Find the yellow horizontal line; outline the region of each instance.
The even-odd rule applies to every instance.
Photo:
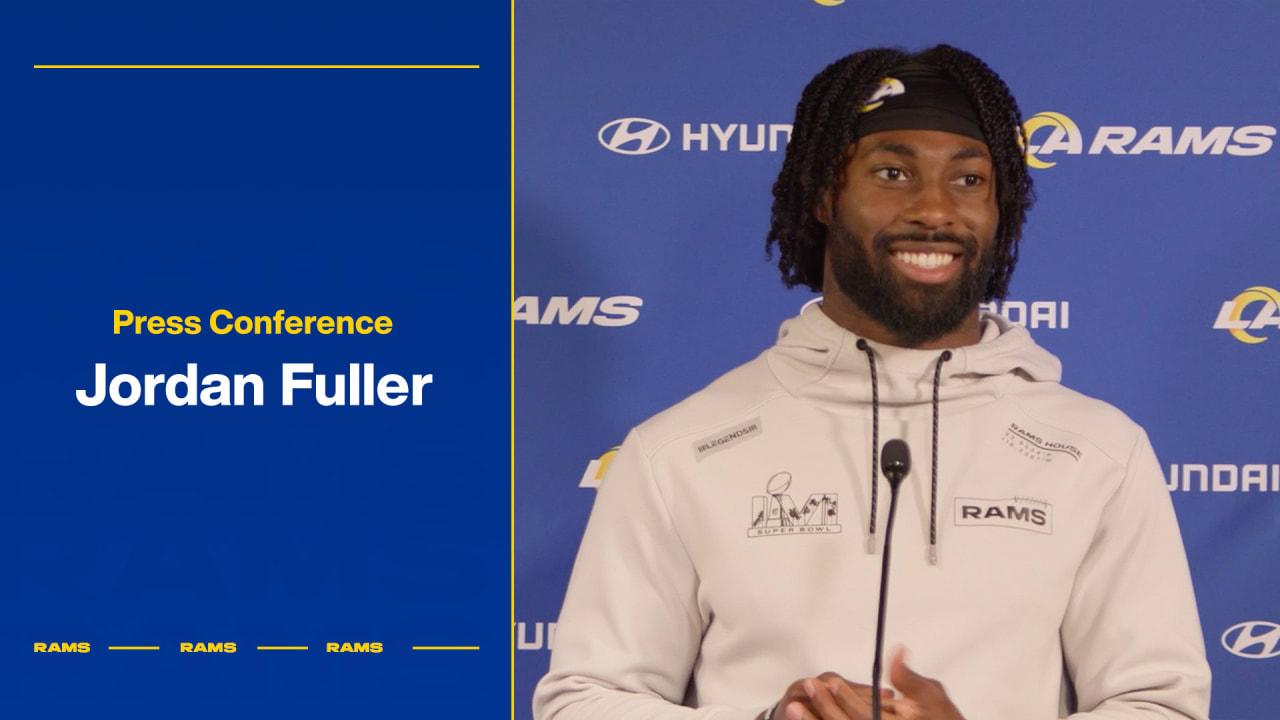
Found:
[[[478,69],[480,65],[33,65],[34,69],[199,69]]]
[[[258,646],[257,650],[308,650],[309,648],[305,646]]]
[[[479,650],[479,646],[414,646],[412,650]]]
[[[159,650],[159,646],[109,646],[108,650]]]

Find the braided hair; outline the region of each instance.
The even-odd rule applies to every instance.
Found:
[[[892,48],[877,48],[854,53],[829,65],[808,83],[797,106],[792,135],[782,167],[773,188],[771,227],[766,240],[766,253],[770,258],[775,243],[779,251],[778,268],[787,287],[804,285],[815,291],[821,291],[827,228],[814,217],[814,209],[827,191],[835,189],[847,159],[846,150],[854,140],[859,108],[865,105],[892,69],[907,62],[927,63],[943,70],[965,91],[977,114],[991,154],[996,177],[999,220],[994,241],[995,265],[984,300],[1004,299],[1017,258],[1017,248],[1026,214],[1034,200],[1032,184],[1024,159],[1025,138],[1019,108],[1003,80],[981,60],[968,52],[939,44],[914,55]]]

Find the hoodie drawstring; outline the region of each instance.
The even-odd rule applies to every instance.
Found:
[[[932,447],[931,492],[930,528],[928,561],[932,565],[937,565],[937,543],[936,520],[937,489],[938,445],[939,399],[940,377],[943,363],[949,361],[952,357],[952,353],[947,349],[939,356],[935,367],[932,404]]]
[[[872,453],[871,494],[868,543],[867,550],[869,554],[874,554],[876,547],[875,541],[878,491],[879,448],[878,429],[878,380],[874,352],[865,339],[859,339],[855,346],[867,355],[872,387]],[[937,536],[936,525],[937,491],[939,400],[941,372],[943,363],[951,360],[953,356],[951,351],[947,350],[940,354],[935,365],[932,401],[932,457],[931,480],[930,521],[928,560],[930,565],[937,565]]]
[[[874,554],[876,549],[875,535],[876,530],[878,488],[879,451],[878,432],[878,381],[874,353],[865,339],[859,339],[856,344],[857,348],[861,350],[867,355],[871,378],[872,392],[872,421],[873,425],[872,446],[872,462],[870,516],[867,549],[868,554]]]

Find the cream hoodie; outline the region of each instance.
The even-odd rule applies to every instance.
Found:
[[[881,477],[872,535],[872,440],[905,439],[912,451],[912,469],[902,485],[896,522],[885,643],[907,645],[914,671],[938,680],[968,720],[1207,718],[1210,680],[1191,582],[1173,508],[1146,434],[1119,410],[1060,386],[1060,363],[1019,328],[994,315],[984,315],[981,343],[953,350],[938,374],[936,492],[934,499],[934,381],[941,353],[863,343],[874,355],[879,401],[873,414],[870,358],[855,338],[811,304],[781,326],[777,345],[629,433],[598,492],[565,599],[549,670],[534,694],[537,720],[749,719],[776,701],[793,680],[830,670],[870,685],[888,484]],[[1079,712],[1070,715],[1072,686]]]

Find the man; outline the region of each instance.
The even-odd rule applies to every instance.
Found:
[[[1060,386],[1060,363],[1018,327],[978,309],[980,301],[1005,296],[1030,195],[1018,107],[999,77],[969,53],[941,45],[912,56],[886,48],[855,53],[827,67],[804,90],[775,195],[768,247],[778,246],[784,282],[822,291],[822,301],[782,324],[775,347],[630,432],[598,494],[566,597],[550,669],[534,696],[538,719],[674,718],[862,720],[871,716],[869,688],[887,501],[881,503],[876,453],[886,438],[904,438],[917,458],[901,490],[886,638],[902,648],[891,655],[883,718],[1033,720],[1052,718],[1208,718],[1209,675],[1190,578],[1170,500],[1145,433],[1116,409]]]

